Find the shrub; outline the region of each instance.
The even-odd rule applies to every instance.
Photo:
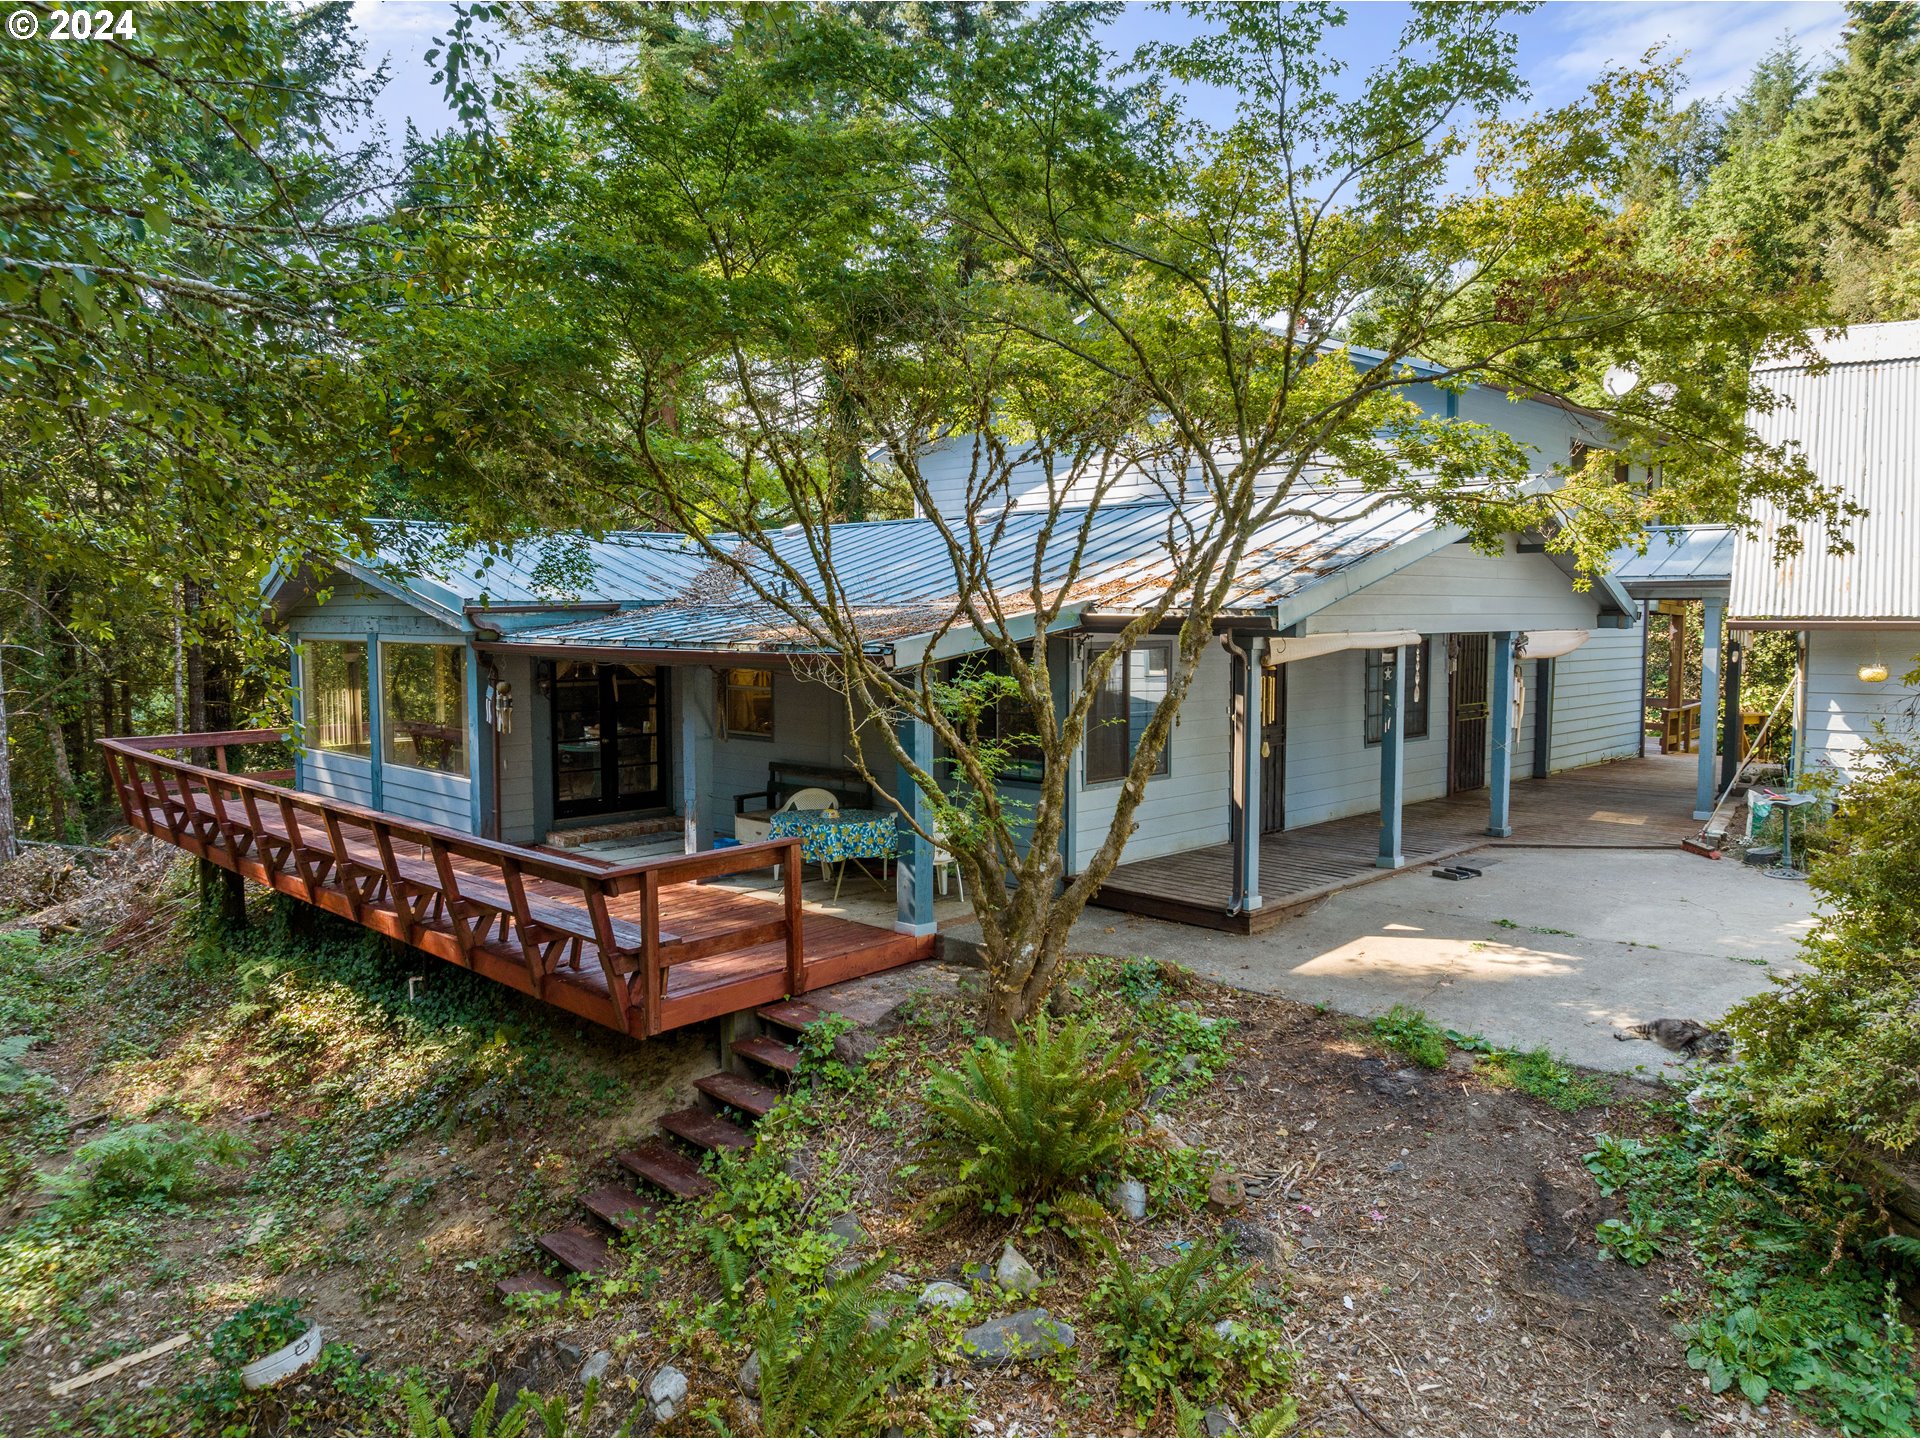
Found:
[[[1423,1011],[1396,1004],[1387,1015],[1372,1021],[1372,1033],[1392,1050],[1414,1063],[1428,1069],[1444,1069],[1449,1056],[1444,1032],[1427,1018]]]
[[[900,1311],[901,1298],[879,1284],[891,1261],[881,1256],[835,1278],[822,1289],[815,1291],[777,1275],[769,1284],[767,1299],[753,1312],[754,1343],[761,1362],[759,1385],[762,1434],[777,1436],[835,1436],[886,1433],[890,1394],[905,1381],[924,1374],[930,1353],[925,1341],[908,1337]]]
[[[1098,1222],[1099,1208],[1086,1193],[1094,1180],[1116,1165],[1127,1148],[1126,1119],[1137,1101],[1144,1063],[1135,1045],[1117,1042],[1076,1018],[1053,1025],[1043,1014],[1012,1048],[981,1041],[960,1066],[936,1071],[925,1092],[931,1128],[920,1146],[922,1157],[946,1182],[929,1201],[939,1218],[952,1218],[970,1210],[999,1215],[1030,1215],[1071,1230]]]
[[[1920,1140],[1920,742],[1879,737],[1865,749],[1866,768],[1838,794],[1826,844],[1811,860],[1810,882],[1825,902],[1802,954],[1814,971],[1734,1007],[1725,1020],[1745,1064],[1755,1116],[1804,1152],[1835,1158],[1857,1141],[1899,1151]]]
[[[1138,1269],[1108,1243],[1105,1250],[1113,1268],[1093,1289],[1096,1337],[1119,1364],[1122,1396],[1144,1414],[1171,1397],[1180,1405],[1190,1395],[1205,1403],[1219,1396],[1230,1379],[1240,1377],[1250,1393],[1282,1387],[1291,1373],[1286,1352],[1277,1346],[1277,1334],[1232,1318],[1249,1303],[1254,1265],[1235,1267],[1229,1263],[1230,1247],[1223,1239],[1208,1245],[1194,1244],[1177,1262],[1160,1268]]]
[[[248,1152],[245,1143],[230,1134],[189,1126],[174,1131],[157,1124],[143,1123],[116,1128],[77,1149],[72,1164],[52,1182],[56,1191],[77,1204],[105,1205],[184,1198],[200,1186],[205,1165],[232,1163]]]

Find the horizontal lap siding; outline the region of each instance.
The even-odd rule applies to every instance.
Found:
[[[471,831],[471,781],[465,776],[416,769],[387,763],[382,769],[382,811],[462,831]]]
[[[1289,829],[1379,810],[1381,748],[1365,744],[1365,650],[1349,650],[1287,665],[1288,706],[1285,821]],[[1446,636],[1430,636],[1431,695],[1427,736],[1404,741],[1404,783],[1407,802],[1446,794]]]
[[[1558,660],[1555,667],[1551,767],[1558,771],[1639,754],[1641,742],[1644,688],[1642,631],[1637,626],[1630,630],[1596,630],[1583,646]]]
[[[1510,537],[1502,556],[1483,555],[1464,543],[1451,545],[1314,614],[1307,623],[1307,633],[1405,628],[1431,632],[1441,629],[1459,633],[1536,629],[1595,629],[1598,603],[1592,593],[1575,594],[1568,576],[1545,554],[1518,553]]]
[[[1859,768],[1862,748],[1873,736],[1878,725],[1893,735],[1912,736],[1920,729],[1915,717],[1920,707],[1920,689],[1902,684],[1900,679],[1920,661],[1920,629],[1889,629],[1875,632],[1809,631],[1806,681],[1804,765],[1809,768],[1830,767],[1849,775]],[[1886,682],[1872,683],[1859,680],[1858,669],[1867,664],[1885,664],[1890,674]]]
[[[388,637],[455,640],[462,638],[456,630],[400,601],[357,582],[342,582],[323,606],[304,606],[292,613],[285,624],[294,638],[360,636],[375,632]]]
[[[372,764],[368,758],[318,750],[308,750],[301,756],[301,787],[314,793],[330,796],[357,805],[372,806]]]
[[[546,838],[538,832],[535,803],[536,768],[544,779],[545,764],[535,758],[533,708],[551,703],[535,691],[532,660],[522,656],[496,656],[493,661],[501,683],[512,688],[512,731],[502,734],[496,730],[495,740],[500,752],[498,801],[501,839],[514,843],[540,843]]]
[[[1122,861],[1153,858],[1226,841],[1229,831],[1230,722],[1229,715],[1231,664],[1223,649],[1210,645],[1203,655],[1169,742],[1169,774],[1148,780],[1143,798],[1134,815],[1135,829],[1123,848]],[[1081,779],[1074,816],[1074,869],[1083,867],[1106,838],[1113,821],[1121,787],[1117,781],[1088,786]],[[1084,751],[1076,761],[1075,777],[1084,776]]]

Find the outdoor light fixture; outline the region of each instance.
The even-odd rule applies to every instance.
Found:
[[[1865,683],[1876,684],[1887,682],[1889,674],[1888,667],[1882,663],[1871,663],[1860,666],[1857,673],[1860,680]]]

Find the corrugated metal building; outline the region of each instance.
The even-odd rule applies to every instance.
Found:
[[[1839,485],[1866,512],[1846,528],[1847,553],[1830,553],[1830,536],[1820,527],[1807,532],[1798,553],[1782,559],[1775,554],[1784,519],[1772,506],[1759,510],[1757,531],[1736,540],[1729,620],[1734,628],[1802,631],[1804,686],[1800,757],[1803,766],[1853,770],[1861,747],[1879,727],[1911,734],[1920,705],[1920,689],[1901,682],[1920,662],[1920,321],[1855,326],[1839,338],[1813,340],[1824,365],[1799,363],[1756,366],[1756,378],[1789,403],[1752,421],[1771,442],[1798,444],[1823,482]]]

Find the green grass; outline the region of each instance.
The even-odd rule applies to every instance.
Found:
[[[1543,1047],[1528,1051],[1495,1050],[1480,1061],[1477,1071],[1491,1083],[1518,1090],[1569,1114],[1592,1106],[1608,1104],[1615,1098],[1612,1086],[1605,1080],[1581,1075],[1567,1062]]]
[[[1423,1011],[1396,1004],[1387,1015],[1375,1019],[1370,1026],[1371,1033],[1393,1051],[1415,1064],[1428,1069],[1443,1069],[1449,1059],[1445,1032],[1428,1019]]]

